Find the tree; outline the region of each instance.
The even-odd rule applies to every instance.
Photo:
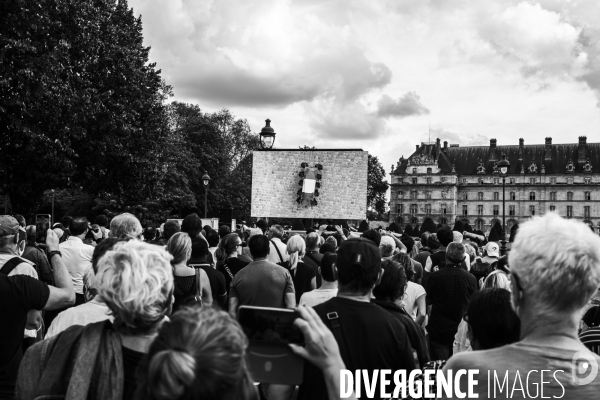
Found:
[[[371,156],[369,153],[368,158],[368,171],[367,202],[367,206],[373,209],[379,213],[384,213],[386,205],[386,195],[389,185],[384,179],[386,175],[385,171],[383,167],[376,156]]]
[[[428,217],[424,220],[419,233],[421,235],[426,232],[432,233],[436,233],[437,231],[436,226],[432,218]]]
[[[493,242],[499,242],[500,238],[495,229],[491,229],[489,234],[488,237],[488,241]]]
[[[412,226],[409,224],[407,224],[404,231],[405,234],[412,237],[414,234]]]
[[[460,232],[460,233],[464,232],[464,225],[462,221],[457,219],[455,222],[454,226],[452,230],[455,231]]]
[[[502,226],[499,221],[495,221],[495,223],[492,228],[492,230],[494,230],[499,238],[502,238]]]
[[[519,226],[516,222],[511,228],[510,231],[510,235],[509,242],[514,242],[516,235],[518,232]]]

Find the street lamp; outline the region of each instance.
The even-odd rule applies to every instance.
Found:
[[[55,190],[53,189],[51,189],[52,197],[51,219],[51,223],[50,226],[53,226],[54,222],[54,212],[55,194]]]
[[[205,188],[205,192],[204,217],[206,220],[207,216],[207,200],[208,186],[211,179],[207,173],[206,174],[206,170],[203,176],[202,175],[202,180]]]
[[[506,234],[505,211],[505,180],[510,168],[510,162],[506,159],[506,155],[502,153],[502,161],[498,162],[498,166],[500,173],[502,177],[503,193],[502,206],[503,204],[503,213],[502,236],[500,252],[501,256],[506,255]]]
[[[261,145],[263,149],[271,149],[273,146],[275,140],[275,136],[276,134],[274,130],[270,125],[271,120],[266,118],[265,123],[266,121],[266,126],[261,129],[260,136]]]

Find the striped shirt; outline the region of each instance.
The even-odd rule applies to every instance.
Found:
[[[582,343],[591,351],[599,355],[600,355],[600,327],[593,327],[588,330],[580,334],[579,337]]]

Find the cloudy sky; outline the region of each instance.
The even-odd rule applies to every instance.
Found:
[[[228,108],[258,132],[269,117],[277,133],[276,147],[362,148],[379,157],[387,173],[401,155],[409,156],[421,141],[438,138],[463,145],[486,145],[494,137],[501,144],[517,144],[521,136],[528,144],[541,143],[549,135],[555,143],[577,142],[577,136],[587,135],[589,141],[599,142],[600,124],[600,2],[596,0],[495,1],[441,0],[212,0],[134,0],[129,3],[136,15],[142,14],[145,44],[152,47],[150,55],[174,90],[176,100],[197,103],[205,112]]]

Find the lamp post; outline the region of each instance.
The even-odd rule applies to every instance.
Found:
[[[502,153],[502,161],[498,162],[498,166],[500,173],[502,177],[503,193],[502,203],[503,207],[502,209],[503,211],[502,236],[500,252],[501,256],[506,255],[506,234],[505,211],[505,180],[509,170],[510,162],[506,159],[506,155]]]
[[[207,217],[207,200],[208,186],[211,179],[207,173],[206,174],[206,170],[202,178],[205,189],[204,216],[205,220]]]
[[[270,125],[271,121],[270,119],[266,119],[265,121],[266,123],[265,127],[262,128],[260,133],[260,137],[261,145],[263,149],[271,149],[273,146],[275,140],[275,136],[276,134],[274,130]]]
[[[53,189],[51,189],[52,196],[52,200],[51,217],[51,222],[50,226],[53,226],[54,222],[54,210],[55,194],[55,190]]]

